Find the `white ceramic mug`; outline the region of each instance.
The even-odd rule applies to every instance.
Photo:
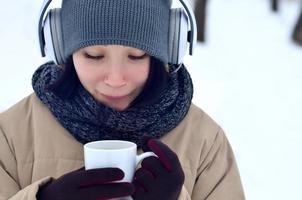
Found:
[[[113,167],[120,168],[124,172],[125,176],[121,181],[132,182],[133,177],[136,169],[139,163],[145,158],[151,156],[157,156],[152,152],[147,152],[140,154],[142,155],[137,155],[137,145],[132,142],[120,140],[102,140],[100,141],[90,142],[84,145],[84,156],[85,168],[86,170],[90,169],[101,168]],[[122,199],[132,199],[128,197]]]

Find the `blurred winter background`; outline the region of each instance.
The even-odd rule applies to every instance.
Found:
[[[201,107],[223,127],[232,145],[236,155],[247,199],[252,200],[282,200],[286,199],[295,200],[302,199],[301,187],[302,173],[302,129],[301,125],[302,101],[302,47],[295,44],[290,39],[293,27],[297,20],[302,4],[302,0],[280,0],[280,10],[275,13],[270,10],[270,0],[208,0],[207,8],[206,35],[206,43],[198,43],[193,57],[187,56],[185,62],[190,71],[195,85],[194,102]],[[45,61],[40,57],[37,36],[37,21],[42,0],[37,1],[21,0],[0,1],[0,60],[0,112],[8,108],[32,92],[31,83],[31,76],[36,68]]]

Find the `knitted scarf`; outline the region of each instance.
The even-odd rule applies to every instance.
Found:
[[[117,111],[97,101],[85,90],[81,84],[74,90],[72,98],[63,99],[56,95],[51,91],[46,88],[50,85],[54,83],[60,76],[62,69],[51,63],[46,63],[38,68],[33,75],[32,80],[32,85],[34,90],[38,97],[50,110],[63,127],[67,129],[77,140],[83,144],[93,141],[100,140],[107,140],[112,139],[133,141],[141,148],[141,140],[143,136],[155,138],[159,138],[166,134],[178,125],[186,115],[190,107],[193,93],[192,81],[189,74],[184,66],[180,68],[177,72],[169,75],[168,86],[161,94],[158,100],[146,105],[138,107],[134,105],[123,111]]]

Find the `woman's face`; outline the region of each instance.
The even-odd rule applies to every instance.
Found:
[[[73,55],[73,60],[76,72],[82,85],[95,99],[112,108],[121,111],[129,107],[130,103],[139,95],[143,88],[148,77],[150,64],[150,56],[143,51],[135,48],[117,45],[97,45],[83,48],[77,51]]]

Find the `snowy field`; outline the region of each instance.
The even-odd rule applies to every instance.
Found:
[[[198,44],[193,57],[186,57],[185,62],[191,73],[195,85],[194,102],[201,107],[223,127],[232,145],[236,155],[245,191],[248,200],[302,200],[302,195],[300,187],[302,177],[302,129],[301,125],[302,101],[302,48],[294,44],[290,38],[293,25],[297,19],[302,0],[280,0],[280,10],[277,14],[270,12],[270,0],[208,0],[208,17],[205,44]],[[1,4],[0,13],[0,56],[1,60],[0,71],[0,111],[4,110],[32,92],[31,85],[31,76],[37,66],[45,61],[40,57],[37,39],[36,25],[41,1],[15,0],[8,1],[0,0]]]

